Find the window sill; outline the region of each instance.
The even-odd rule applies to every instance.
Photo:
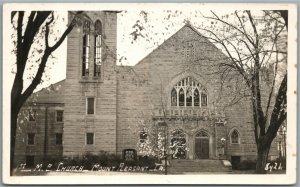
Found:
[[[86,114],[85,117],[88,118],[94,118],[95,116],[95,114]]]
[[[95,146],[95,144],[86,144],[84,145],[88,148],[94,148]]]
[[[81,78],[83,79],[79,80],[79,83],[103,83],[103,80],[102,79],[97,77],[92,77],[94,78],[90,79],[88,77],[86,78]]]

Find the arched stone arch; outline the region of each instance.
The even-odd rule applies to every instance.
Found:
[[[204,79],[200,76],[192,72],[183,72],[172,79],[165,89],[165,93],[167,94],[168,102],[168,106],[183,107],[190,107],[188,106],[197,107],[205,107],[207,106],[209,94],[211,91],[208,85]],[[176,91],[176,93],[174,93],[174,92],[174,87]],[[179,93],[183,93],[184,91],[184,95],[183,95]]]
[[[194,133],[193,140],[194,138],[194,148],[193,146],[194,158],[197,159],[208,159],[213,157],[213,138],[212,134],[208,131],[202,128]]]
[[[165,89],[165,93],[169,93],[175,84],[179,82],[181,80],[189,76],[193,78],[203,85],[207,90],[209,92],[213,91],[211,89],[211,88],[206,80],[200,75],[194,72],[190,71],[186,71],[182,72],[172,77],[170,82],[169,83],[166,87]]]

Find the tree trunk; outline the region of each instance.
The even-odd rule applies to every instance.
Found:
[[[269,144],[263,144],[263,142],[259,142],[257,145],[257,156],[256,169],[255,173],[260,174],[266,174],[266,172],[265,168],[268,160],[268,156],[270,148],[271,145]]]
[[[10,175],[13,175],[14,164],[15,148],[16,135],[17,125],[17,119],[19,111],[16,107],[12,106],[11,107],[11,123],[10,144]]]

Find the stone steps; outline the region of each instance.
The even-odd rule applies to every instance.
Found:
[[[202,172],[209,172],[224,173],[228,173],[232,172],[232,167],[230,166],[224,166],[223,161],[221,160],[217,160],[204,159],[200,160],[171,160],[169,161],[170,165],[168,169],[168,172],[171,174],[189,173],[193,173],[197,172],[201,173]]]

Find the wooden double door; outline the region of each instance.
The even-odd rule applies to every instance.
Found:
[[[208,159],[209,157],[209,138],[195,138],[195,155],[196,159]]]

